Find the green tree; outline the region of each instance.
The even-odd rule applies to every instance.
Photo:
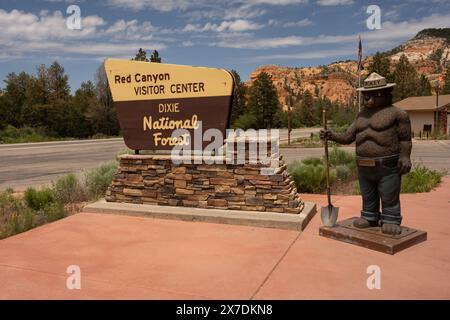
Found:
[[[234,79],[234,86],[233,99],[231,113],[231,123],[234,124],[237,119],[246,112],[246,89],[245,84],[241,82],[240,75],[235,70],[231,70],[231,73]]]
[[[254,116],[256,118],[255,129],[262,129],[266,128],[269,129],[273,127],[276,113],[280,109],[279,102],[276,90],[272,82],[270,75],[265,72],[261,72],[254,81],[249,91],[248,104],[248,109]]]
[[[96,102],[96,96],[95,87],[92,81],[88,80],[90,81],[83,82],[80,87],[76,92],[72,100],[71,117],[75,121],[75,126],[70,128],[74,137],[87,137],[93,135],[94,133],[92,130],[91,125],[86,116],[90,105],[94,105]]]
[[[444,78],[444,84],[442,88],[442,94],[450,94],[450,65],[449,65],[446,70]]]
[[[24,124],[23,117],[23,113],[27,103],[27,91],[33,78],[32,76],[22,71],[20,74],[11,73],[7,75],[5,82],[6,86],[2,98],[2,106],[0,109],[0,120],[4,125],[9,124],[18,127],[22,126]]]
[[[96,99],[92,100],[88,107],[86,114],[86,117],[90,123],[92,129],[94,133],[102,133],[108,135],[117,135],[119,132],[119,126],[115,109],[114,110],[111,91],[107,79],[103,63],[97,70],[95,77],[95,93]]]
[[[419,88],[419,92],[418,92],[420,96],[431,96],[432,94],[432,90],[431,85],[428,79],[425,75],[422,74],[419,80],[420,84]]]
[[[300,105],[300,110],[299,114],[300,120],[301,125],[309,127],[316,125],[318,121],[316,116],[317,114],[314,109],[314,101],[313,96],[309,90],[307,90],[303,93],[302,100],[302,101]]]
[[[48,88],[49,100],[52,101],[60,99],[65,100],[70,97],[70,87],[68,81],[68,77],[65,73],[64,68],[56,61],[54,61],[47,70]]]
[[[140,47],[134,58],[132,58],[132,60],[137,61],[142,61],[149,62],[149,60],[148,60],[146,55],[146,51],[141,48]]]
[[[154,50],[150,58],[150,62],[159,63],[161,63],[162,60],[157,50]]]
[[[369,75],[374,72],[375,72],[382,76],[386,78],[388,82],[392,82],[394,80],[390,70],[390,61],[388,57],[384,54],[377,52],[373,57],[372,63],[369,65],[368,69]]]
[[[397,63],[393,74],[395,83],[397,84],[393,92],[394,101],[402,100],[408,97],[415,96],[419,95],[420,83],[419,75],[412,65],[409,62],[406,56],[402,55]]]

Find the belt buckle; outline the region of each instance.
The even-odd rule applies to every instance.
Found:
[[[368,167],[375,167],[376,165],[375,160],[373,159],[359,159],[358,158],[357,163],[359,166]]]

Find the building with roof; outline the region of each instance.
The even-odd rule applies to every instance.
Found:
[[[407,111],[410,117],[411,121],[412,130],[416,136],[420,134],[420,132],[431,132],[435,130],[436,126],[436,111],[438,114],[438,124],[437,126],[441,133],[450,133],[450,95],[438,95],[438,102],[436,102],[436,96],[430,96],[410,97],[395,103],[394,106]]]

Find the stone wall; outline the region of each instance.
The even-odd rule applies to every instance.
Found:
[[[279,164],[272,175],[262,175],[260,169],[270,166],[261,164],[207,164],[203,162],[199,164],[174,164],[169,155],[123,155],[119,158],[120,163],[118,171],[113,177],[113,181],[107,192],[106,201],[116,202],[209,208],[239,210],[276,212],[296,214],[300,213],[304,206],[297,192],[294,182],[288,173],[283,160],[279,157]]]

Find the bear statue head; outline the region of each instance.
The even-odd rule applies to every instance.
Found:
[[[380,107],[389,106],[392,104],[392,93],[393,87],[397,84],[393,83],[387,83],[385,78],[376,73],[372,73],[365,79],[363,87],[357,89],[358,92],[361,92],[363,96],[362,101],[364,107],[369,108],[376,108]]]

